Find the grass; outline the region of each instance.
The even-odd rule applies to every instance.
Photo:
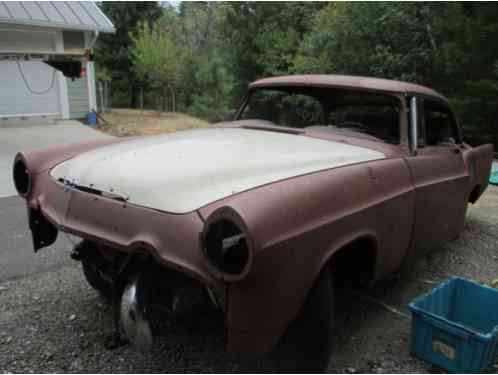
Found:
[[[99,114],[105,121],[99,120],[100,124],[98,128],[102,131],[112,135],[121,137],[126,136],[153,135],[190,129],[207,127],[209,123],[200,119],[185,114],[168,112],[162,113],[155,111],[128,109],[114,109],[109,113]]]

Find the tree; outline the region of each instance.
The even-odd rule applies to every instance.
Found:
[[[113,93],[120,95],[120,97],[114,98],[113,103],[121,103],[132,107],[136,107],[137,101],[137,94],[138,88],[143,84],[133,69],[129,51],[132,45],[130,34],[136,31],[137,26],[142,22],[146,21],[152,24],[162,15],[162,9],[157,2],[110,2],[106,1],[99,4],[103,12],[108,16],[115,26],[116,30],[116,34],[100,34],[95,51],[95,57],[98,68],[106,69],[110,74],[110,78],[113,83]]]
[[[367,75],[423,83],[431,74],[433,54],[432,35],[428,34],[426,13],[427,4],[399,3],[332,3],[316,15],[311,32],[305,37],[293,67],[296,72],[316,72]]]
[[[332,3],[316,14],[311,31],[304,37],[293,63],[293,72],[304,73],[339,73],[374,76],[402,80],[427,85],[447,95],[460,118],[468,136],[475,143],[494,141],[498,144],[498,108],[495,66],[498,56],[498,8],[494,4],[430,3]]]
[[[97,55],[98,67],[106,68],[113,83],[113,93],[122,92],[134,102],[134,87],[145,84],[161,92],[162,99],[176,97],[177,109],[210,119],[222,118],[241,101],[249,82],[262,77],[300,73],[339,73],[383,77],[428,85],[448,96],[472,142],[494,141],[498,145],[498,21],[498,6],[486,3],[436,3],[418,2],[385,3],[249,2],[182,2],[177,6],[153,3],[105,3],[101,5],[117,26],[117,35],[101,35]],[[146,28],[142,22],[148,20]]]
[[[196,86],[192,96],[192,103],[189,108],[189,112],[197,116],[213,121],[222,120],[225,114],[230,113],[230,103],[231,91],[233,86],[232,79],[222,59],[214,53],[211,55],[207,55],[196,61],[196,67],[194,75]]]
[[[233,72],[233,76],[237,78],[234,89],[234,94],[237,102],[244,95],[248,83],[259,78],[288,73],[299,47],[303,35],[309,30],[314,14],[324,6],[320,3],[308,2],[235,2],[221,5],[223,10],[223,21],[221,29],[225,46],[231,53],[228,60]]]
[[[130,53],[135,73],[142,80],[149,83],[151,87],[158,89],[161,94],[162,100],[162,110],[167,111],[166,98],[170,97],[171,103],[170,109],[174,112],[176,109],[176,87],[180,79],[180,73],[182,53],[165,30],[161,28],[159,24],[150,26],[148,22],[145,22],[138,27],[137,33],[131,35],[133,46]]]

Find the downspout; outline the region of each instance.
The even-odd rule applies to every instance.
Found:
[[[90,41],[90,45],[89,45],[88,49],[91,50],[95,44],[97,40],[99,35],[99,31],[97,30],[95,30],[94,33],[94,38]]]
[[[91,55],[91,51],[95,45],[99,35],[99,31],[94,29],[93,34],[93,38],[89,41],[89,45],[87,47],[87,52],[88,60],[86,61],[87,65],[87,78],[89,85],[90,95],[91,101],[89,111],[96,114],[97,112],[97,105],[97,96],[96,98],[97,91],[96,87],[95,76],[93,66],[89,69],[90,68],[89,63],[91,63],[90,57]]]

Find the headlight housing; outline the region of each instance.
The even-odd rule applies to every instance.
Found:
[[[28,195],[31,190],[31,186],[32,182],[31,175],[24,159],[22,156],[18,155],[14,160],[13,169],[13,178],[15,187],[19,194],[24,197],[24,196]]]
[[[236,281],[240,280],[246,276],[249,270],[252,259],[252,248],[245,224],[237,213],[232,208],[224,207],[214,212],[207,220],[202,236],[202,250],[212,269],[220,275],[225,281]]]

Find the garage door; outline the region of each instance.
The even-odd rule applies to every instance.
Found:
[[[53,68],[39,61],[24,61],[20,62],[12,61],[0,61],[0,118],[42,116],[55,116],[60,117],[58,85],[58,76]]]

